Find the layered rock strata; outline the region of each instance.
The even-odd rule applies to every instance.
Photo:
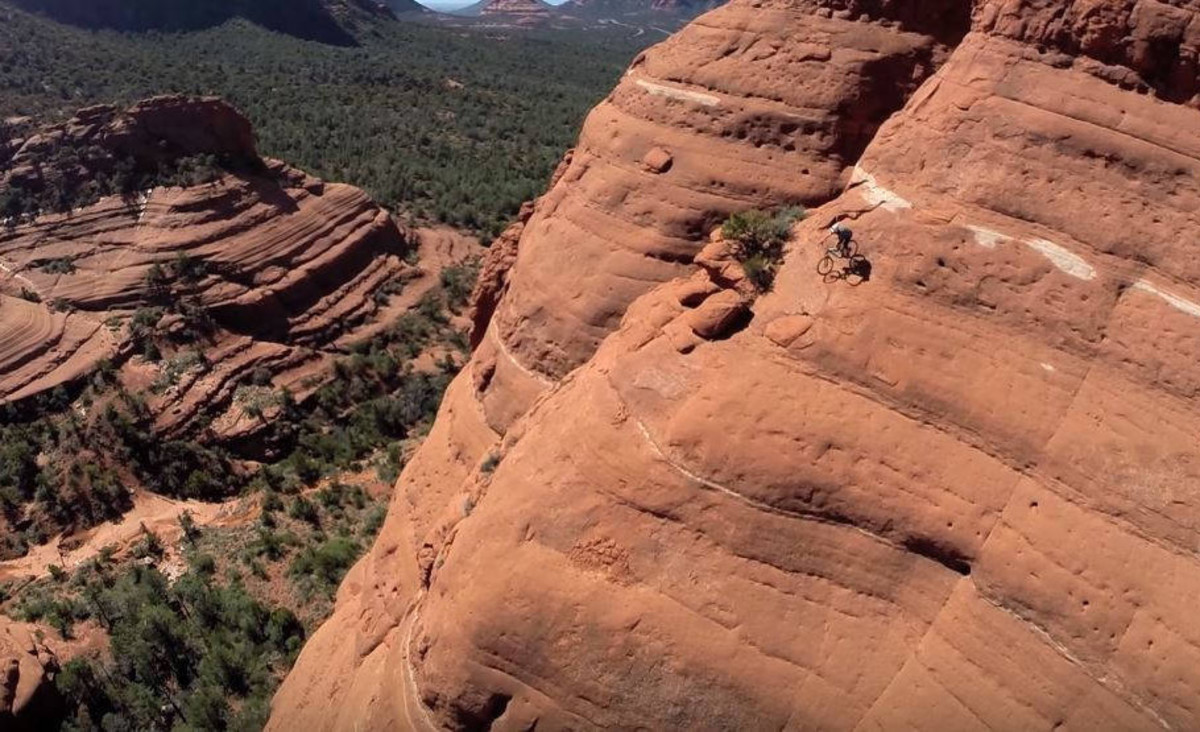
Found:
[[[6,185],[35,189],[64,175],[60,150],[80,150],[81,168],[66,175],[106,175],[127,160],[141,168],[203,154],[220,164],[207,181],[182,187],[156,186],[125,196],[111,196],[66,214],[42,214],[29,221],[11,221],[0,236],[0,309],[8,313],[0,327],[0,400],[16,402],[79,379],[101,360],[127,356],[129,318],[138,308],[182,301],[205,312],[221,330],[220,343],[209,344],[212,381],[231,384],[260,366],[277,373],[307,362],[378,308],[374,294],[387,282],[420,274],[401,257],[417,245],[417,235],[401,228],[358,188],[323,182],[276,161],[258,159],[248,123],[235,110],[217,101],[170,97],[143,102],[123,112],[108,107],[85,110],[69,122],[17,140],[3,167]],[[166,427],[185,422],[190,410],[165,411]]]
[[[701,116],[728,101],[719,83],[686,87],[657,70],[736,19],[747,43],[782,27],[826,27],[826,11],[734,2],[645,56],[589,121],[570,167],[526,222],[505,292],[469,368],[451,387],[431,436],[401,477],[381,539],[343,584],[334,616],[313,638],[275,700],[271,728],[439,728],[981,728],[1174,729],[1198,725],[1200,627],[1188,603],[1200,589],[1196,487],[1200,485],[1200,278],[1190,236],[1200,230],[1200,104],[1195,85],[1200,9],[1195,3],[1108,4],[983,1],[951,55],[853,155],[831,146],[809,153],[822,182],[799,177],[785,154],[745,166],[706,136]],[[798,225],[773,291],[749,304],[715,243],[698,254],[711,222],[736,201],[740,206],[829,198]],[[687,133],[647,133],[618,166],[594,153],[597,138],[613,150],[642,127],[615,107],[633,98],[693,114]],[[816,271],[827,224],[844,215],[870,265],[869,278],[823,277]],[[767,84],[773,65],[803,51],[798,31],[767,53],[729,60],[721,78]],[[872,25],[870,7],[829,12],[877,39],[910,39],[904,11]],[[704,174],[743,195],[695,199],[685,220],[669,182]],[[833,84],[827,111],[854,105],[853,89]]]

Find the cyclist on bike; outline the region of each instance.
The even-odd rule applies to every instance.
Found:
[[[831,249],[830,252],[835,253],[844,258],[848,258],[849,247],[853,235],[850,229],[841,223],[844,217],[838,217],[829,228],[830,233],[833,233],[837,238],[837,245],[836,250]]]

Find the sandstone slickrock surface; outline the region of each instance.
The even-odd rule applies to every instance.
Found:
[[[583,362],[618,321],[630,302],[655,284],[686,273],[701,238],[728,213],[757,205],[828,200],[845,184],[849,170],[878,127],[938,65],[966,29],[966,11],[959,3],[941,2],[915,13],[913,2],[889,4],[884,10],[859,5],[833,13],[813,2],[760,4],[734,3],[700,17],[675,36],[637,58],[614,92],[589,115],[570,165],[541,202],[522,235],[520,255],[511,277],[515,285],[493,323],[499,341],[532,371],[556,379]]]
[[[647,54],[589,120],[568,169],[525,222],[505,291],[470,366],[453,384],[430,437],[401,477],[381,539],[343,585],[334,617],[314,636],[274,702],[271,729],[433,728],[1190,729],[1200,724],[1200,624],[1192,607],[1200,587],[1200,277],[1193,239],[1200,230],[1200,103],[1195,84],[1200,4],[1075,3],[1064,0],[982,0],[964,37],[916,33],[909,9],[733,2]],[[821,204],[799,225],[773,291],[751,303],[748,323],[708,317],[736,306],[718,241],[696,257],[715,219],[731,208],[796,200]],[[821,146],[748,145],[711,132],[740,118],[711,115],[734,104],[733,79],[747,87],[778,84],[779,99],[750,113],[813,113]],[[859,286],[816,274],[826,226],[845,214],[872,272]],[[849,148],[834,130],[860,106],[862,78],[912,81]],[[837,58],[869,35],[876,50],[872,75]],[[806,33],[846,33],[807,63]],[[653,147],[672,155],[669,173],[654,173],[641,163]],[[822,104],[786,101],[799,88],[826,95]],[[646,121],[652,110],[674,115],[675,127]]]

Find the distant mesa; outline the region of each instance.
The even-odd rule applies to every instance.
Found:
[[[723,0],[570,0],[558,6],[549,5],[541,0],[481,0],[474,4],[452,12],[459,16],[510,21],[520,25],[539,25],[551,21],[602,22],[614,22],[613,17],[636,18],[646,21],[687,19],[723,4]]]
[[[653,0],[651,6],[653,10],[660,11],[694,13],[696,14],[710,10],[725,4],[725,0]]]
[[[697,15],[725,4],[725,0],[568,0],[557,8],[562,13],[584,17],[643,15],[673,15],[689,17]]]
[[[435,7],[444,21],[450,16],[495,24],[522,26],[591,27],[628,25],[639,33],[647,31],[630,24],[640,22],[651,25],[656,23],[671,29],[699,14],[724,4],[724,0],[569,0],[559,5],[552,5],[542,0],[481,0],[462,8]]]
[[[455,14],[479,17],[503,16],[514,19],[544,20],[550,18],[553,10],[552,6],[540,0],[481,0],[481,1],[460,10]]]

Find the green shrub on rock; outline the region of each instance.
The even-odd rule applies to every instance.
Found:
[[[798,207],[788,207],[772,213],[759,210],[752,210],[732,214],[722,226],[722,236],[726,240],[734,243],[734,252],[750,282],[760,291],[765,292],[771,289],[778,266],[782,263],[785,245],[790,239],[792,225],[805,216],[805,211]]]

